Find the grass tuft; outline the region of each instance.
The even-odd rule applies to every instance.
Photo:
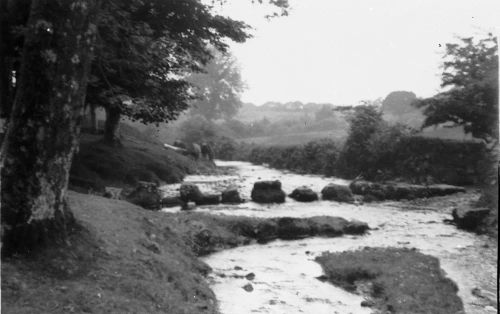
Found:
[[[349,291],[360,290],[364,293],[368,292],[368,297],[372,299],[375,308],[383,312],[388,311],[392,313],[411,313],[415,314],[426,313],[456,314],[463,310],[462,300],[456,295],[458,289],[455,283],[446,277],[441,269],[437,258],[410,249],[394,248],[367,248],[357,251],[349,251],[338,253],[324,253],[315,260],[322,265],[327,278],[330,282]],[[361,287],[371,287],[366,291]]]

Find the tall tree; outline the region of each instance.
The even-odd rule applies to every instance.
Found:
[[[33,248],[50,238],[55,239],[64,234],[65,226],[70,219],[65,209],[64,195],[66,190],[71,160],[78,143],[79,124],[82,116],[97,24],[98,0],[63,1],[43,0],[33,0],[26,29],[19,78],[16,84],[16,93],[8,130],[2,145],[2,208],[1,212],[3,237],[3,252],[12,252]]]
[[[419,101],[416,105],[424,108],[425,119],[423,127],[445,123],[451,123],[464,127],[464,131],[471,134],[477,138],[483,139],[487,145],[488,153],[482,161],[482,170],[480,181],[483,191],[480,200],[480,205],[492,208],[492,214],[489,220],[498,228],[498,183],[499,149],[498,145],[499,133],[499,123],[498,108],[499,104],[498,57],[498,39],[489,33],[487,37],[477,40],[470,38],[460,38],[459,43],[447,44],[441,86],[450,89],[433,97]]]
[[[243,91],[245,86],[235,59],[228,53],[214,52],[215,57],[212,60],[204,69],[204,73],[193,73],[187,80],[196,87],[198,98],[192,102],[192,112],[196,114],[200,114],[209,120],[221,118],[230,118],[234,116],[242,105],[240,97]]]
[[[419,107],[423,107],[425,116],[424,127],[450,122],[464,127],[465,132],[470,133],[475,137],[484,139],[487,141],[498,140],[498,47],[497,38],[491,34],[477,41],[472,38],[460,38],[460,42],[446,45],[444,68],[441,86],[450,89],[431,98],[423,99],[415,104]]]
[[[190,86],[185,79],[187,73],[201,71],[203,67],[212,57],[209,45],[223,51],[227,50],[226,38],[239,42],[243,41],[249,36],[246,31],[247,27],[244,23],[213,14],[209,7],[198,0],[170,1],[155,0],[151,1],[124,1],[112,0],[106,2],[102,11],[96,56],[92,69],[92,80],[90,84],[88,102],[105,107],[107,115],[104,139],[112,144],[117,141],[117,127],[122,115],[145,123],[164,122],[175,119],[179,113],[186,109],[193,96],[190,92]]]
[[[360,174],[364,174],[370,170],[370,160],[372,157],[370,151],[370,139],[380,128],[383,123],[382,114],[378,107],[371,105],[360,105],[353,108],[354,112],[347,118],[350,125],[348,135],[339,158],[339,172],[346,177],[354,177]],[[371,102],[364,102],[369,104]]]

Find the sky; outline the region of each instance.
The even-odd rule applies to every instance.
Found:
[[[338,105],[354,105],[363,100],[373,100],[385,96],[392,91],[402,90],[413,91],[420,97],[429,97],[439,92],[442,59],[445,43],[456,41],[456,36],[479,36],[488,32],[500,34],[500,0],[289,0],[291,9],[288,16],[267,20],[263,17],[272,10],[268,6],[254,4],[249,0],[231,0],[217,9],[219,13],[244,21],[252,26],[253,38],[242,44],[230,43],[231,51],[238,61],[247,89],[242,95],[242,100],[259,105],[268,101],[288,102],[293,101],[331,103]]]

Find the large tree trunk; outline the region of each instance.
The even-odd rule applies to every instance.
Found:
[[[51,241],[64,240],[66,226],[71,220],[71,216],[66,209],[64,198],[73,154],[77,148],[80,124],[82,119],[87,82],[90,69],[91,55],[95,39],[98,4],[98,0],[67,1],[63,0],[33,0],[25,37],[20,74],[14,103],[8,129],[2,148],[2,157],[0,161],[2,167],[2,208],[1,213],[3,237],[2,253],[25,252],[38,247]]]
[[[111,145],[119,145],[120,143],[119,136],[118,136],[120,117],[121,119],[121,109],[118,107],[106,107],[106,119],[104,129],[104,141]]]

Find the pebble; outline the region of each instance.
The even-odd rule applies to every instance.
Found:
[[[252,272],[250,273],[248,273],[245,277],[246,279],[251,281],[254,280],[255,276],[256,275]]]
[[[247,284],[242,287],[245,291],[250,292],[252,292],[254,290],[253,286],[249,283]]]

